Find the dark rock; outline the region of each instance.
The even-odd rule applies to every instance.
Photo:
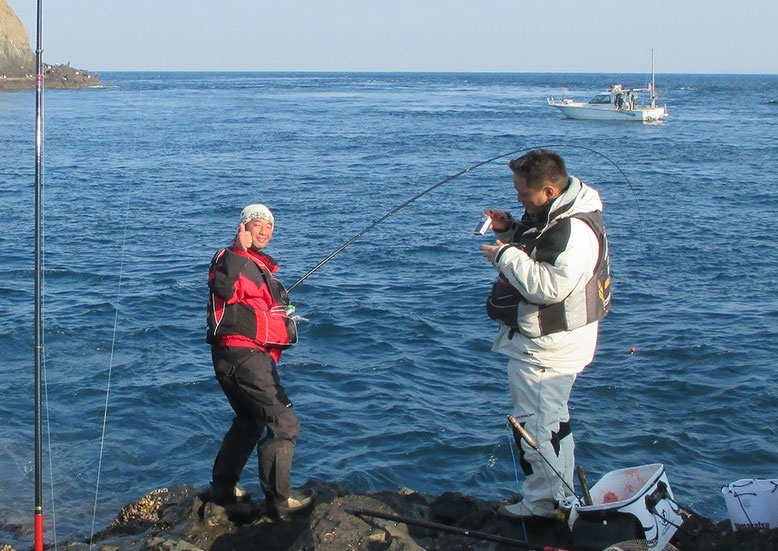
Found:
[[[425,521],[474,532],[530,542],[535,546],[551,546],[574,551],[566,523],[556,519],[523,522],[503,519],[495,513],[501,502],[483,500],[450,491],[434,498],[405,488],[396,491],[356,494],[341,485],[319,481],[312,481],[304,486],[316,491],[316,506],[297,515],[274,519],[264,515],[264,501],[259,500],[222,507],[207,501],[207,492],[190,485],[155,491],[122,509],[114,522],[93,538],[93,543],[60,543],[58,548],[67,551],[153,551],[362,551],[506,551],[515,547],[417,525],[415,521]],[[733,532],[728,521],[718,523],[685,510],[683,526],[671,542],[681,551],[778,551],[778,529]],[[377,518],[363,511],[392,516],[393,520]]]
[[[684,522],[671,542],[676,546],[679,551],[778,551],[778,529],[757,529],[733,531],[729,519],[718,523],[689,511],[682,511]]]
[[[202,519],[205,525],[210,528],[230,527],[231,522],[229,518],[225,507],[216,504],[212,502],[209,502],[204,505],[203,512],[203,517]]]
[[[0,523],[0,530],[13,534],[18,535],[28,535],[33,533],[32,526],[13,523]],[[1,547],[0,546],[0,551],[3,551]]]
[[[338,551],[346,549],[364,549],[374,551],[390,550],[395,551],[416,551],[424,549],[414,542],[409,533],[409,528],[404,524],[356,515],[351,512],[356,509],[371,510],[393,515],[393,508],[373,497],[355,495],[351,494],[328,503],[321,503],[316,506],[297,539],[286,550],[291,551]]]
[[[181,540],[167,539],[156,537],[154,538],[150,538],[146,544],[146,549],[149,551],[202,551],[200,548]]]
[[[44,87],[49,88],[62,89],[85,88],[102,86],[102,82],[97,79],[96,75],[92,75],[88,70],[71,67],[69,63],[58,65],[45,65],[44,70]]]
[[[457,524],[465,520],[475,511],[482,511],[486,508],[483,503],[473,497],[453,492],[446,492],[433,501],[430,508],[432,518],[439,522],[446,524]]]

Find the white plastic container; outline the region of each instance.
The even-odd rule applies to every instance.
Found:
[[[647,548],[659,550],[664,548],[682,522],[678,507],[673,500],[673,496],[663,464],[651,464],[608,472],[590,490],[593,504],[589,506],[573,504],[568,521],[575,541],[577,532],[582,540],[594,540],[601,532],[602,536],[594,545],[608,545],[630,539],[645,539]]]
[[[722,492],[730,519],[734,530],[753,528],[778,528],[778,479],[741,479],[722,487]]]

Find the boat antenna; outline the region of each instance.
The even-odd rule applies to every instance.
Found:
[[[594,149],[585,146],[568,144],[550,144],[520,148],[479,162],[433,185],[391,210],[383,216],[366,227],[333,252],[304,275],[286,291],[291,292],[292,290],[339,253],[369,231],[396,213],[433,190],[479,167],[503,158],[534,149],[543,149],[564,147],[582,149],[592,152],[606,159],[619,171],[629,186],[636,200],[638,219],[641,220],[637,196],[631,182],[623,171],[614,161],[604,154]]]
[[[652,78],[651,89],[651,107],[654,108],[656,107],[656,97],[655,86],[654,63],[654,50],[655,49],[651,48],[651,74]]]
[[[43,551],[42,473],[42,417],[41,412],[42,338],[42,306],[41,264],[42,252],[42,171],[43,120],[43,72],[42,49],[42,0],[37,0],[36,78],[36,118],[35,141],[35,283],[34,300],[35,304],[34,337],[35,393],[35,483],[34,546],[35,551]]]

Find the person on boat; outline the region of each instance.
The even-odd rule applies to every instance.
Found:
[[[274,215],[264,204],[252,204],[243,209],[233,246],[219,250],[212,260],[208,277],[209,297],[207,341],[212,345],[212,358],[216,376],[235,414],[231,427],[225,435],[213,467],[209,499],[220,504],[248,501],[249,497],[237,484],[243,469],[256,447],[258,453],[260,485],[265,496],[266,510],[272,516],[280,516],[307,508],[312,504],[312,496],[290,491],[290,475],[294,449],[300,429],[300,424],[279,377],[276,364],[284,350],[297,341],[295,322],[285,314],[289,300],[283,287],[273,275],[279,268],[277,262],[263,251],[273,237]]]
[[[514,517],[554,517],[559,504],[573,487],[574,447],[567,401],[576,377],[594,358],[600,321],[608,312],[610,301],[610,277],[607,239],[602,222],[602,203],[598,192],[567,173],[563,158],[550,150],[535,150],[509,163],[518,197],[525,210],[519,221],[503,210],[487,209],[483,213],[492,218],[497,243],[481,245],[481,253],[498,269],[498,278],[487,301],[487,314],[501,323],[492,350],[509,357],[507,368],[515,418],[535,440],[539,453],[529,446],[513,429],[525,478],[520,502],[500,508],[503,515]]]

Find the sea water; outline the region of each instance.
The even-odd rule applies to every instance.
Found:
[[[44,221],[44,510],[48,541],[82,538],[108,524],[122,506],[154,489],[180,483],[204,485],[232,413],[213,375],[205,333],[206,277],[211,254],[232,241],[243,205],[262,201],[276,213],[276,231],[267,252],[277,258],[287,287],[371,223],[415,195],[478,162],[513,151],[548,145],[565,156],[570,172],[601,191],[613,267],[613,311],[602,323],[596,360],[579,376],[570,400],[577,459],[592,484],[610,470],[663,462],[679,503],[717,520],[726,517],[720,486],[741,478],[770,478],[778,475],[777,336],[778,76],[658,75],[657,88],[670,116],[659,124],[567,120],[546,102],[546,96],[586,98],[610,85],[645,86],[643,75],[541,74],[100,73],[106,88],[45,92]],[[452,180],[407,206],[357,240],[294,289],[291,296],[301,317],[300,342],[280,360],[280,374],[303,425],[292,474],[295,485],[313,478],[342,482],[358,492],[408,487],[433,495],[452,490],[494,500],[517,493],[522,477],[514,462],[506,416],[511,409],[504,359],[489,350],[497,325],[485,316],[484,302],[496,273],[477,249],[493,237],[472,235],[484,207],[520,212],[507,163],[510,155]],[[34,91],[0,93],[0,220],[0,374],[4,380],[0,414],[0,541],[27,545],[33,512]],[[255,459],[251,459],[242,482],[259,495]]]

